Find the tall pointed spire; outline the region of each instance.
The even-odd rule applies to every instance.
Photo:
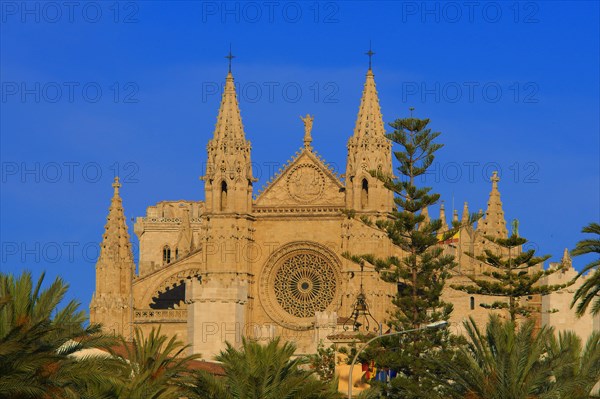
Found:
[[[102,242],[99,261],[122,262],[133,262],[133,258],[131,244],[119,190],[121,185],[117,176],[112,185],[114,191],[110,206]]]
[[[386,189],[378,178],[371,176],[370,171],[378,171],[387,176],[392,176],[391,142],[385,135],[384,124],[375,83],[373,71],[370,67],[367,72],[353,135],[348,142],[348,152],[346,172],[346,204],[348,208],[369,212],[390,212],[394,207],[393,195],[390,190]],[[362,206],[362,194],[367,190],[369,199],[367,208]],[[372,56],[371,49],[367,55]]]
[[[228,72],[226,79],[224,90],[215,128],[213,140],[220,142],[227,141],[244,140],[245,136],[239,107],[232,73]]]
[[[100,255],[96,264],[96,288],[90,304],[90,321],[94,323],[102,323],[105,331],[126,335],[131,333],[132,290],[131,292],[132,279],[135,273],[135,267],[129,235],[119,190],[121,185],[117,176],[112,185],[114,191],[100,248]]]
[[[502,207],[502,203],[500,199],[500,194],[498,188],[498,183],[500,180],[496,171],[494,171],[491,178],[492,186],[485,214],[485,219],[480,220],[477,230],[484,235],[501,238],[506,238],[508,234],[504,214]]]
[[[357,119],[354,131],[354,138],[371,137],[384,137],[385,133],[384,125],[376,87],[372,69],[369,69],[367,72]]]
[[[228,213],[232,212],[239,213],[248,213],[252,206],[252,183],[256,181],[252,174],[252,166],[250,153],[251,149],[250,141],[246,140],[243,126],[232,73],[229,71],[227,75],[224,89],[213,137],[208,143],[207,148],[208,155],[205,174],[201,179],[205,181],[206,209],[207,213]],[[234,57],[230,54],[226,57],[230,61]]]

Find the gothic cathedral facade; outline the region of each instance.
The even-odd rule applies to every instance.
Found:
[[[135,265],[117,178],[96,268],[96,290],[90,305],[90,320],[103,324],[107,331],[130,336],[135,326],[147,330],[160,325],[163,333],[177,336],[208,360],[224,348],[226,341],[237,345],[243,336],[265,341],[276,336],[296,342],[299,353],[314,353],[319,342],[346,326],[354,311],[357,298],[361,294],[369,309],[371,323],[360,326],[375,331],[385,324],[395,287],[382,281],[370,265],[359,266],[344,258],[343,253],[374,254],[379,256],[402,255],[383,233],[363,220],[389,217],[394,204],[393,194],[367,171],[374,169],[392,175],[392,145],[386,137],[373,71],[368,68],[354,133],[348,140],[346,175],[337,175],[312,147],[312,116],[303,117],[305,127],[304,142],[299,150],[261,192],[255,194],[251,162],[251,146],[244,131],[232,73],[228,73],[213,135],[207,146],[207,165],[204,177],[205,201],[164,201],[148,207],[145,216],[136,218],[134,230],[139,239],[139,265]],[[508,236],[498,188],[498,177],[493,175],[487,211],[476,227],[464,227],[452,240],[439,244],[457,257],[458,267],[454,270],[453,283],[467,282],[466,274],[481,274],[483,266],[463,252],[481,253],[486,244],[483,235]],[[480,298],[447,288],[444,297],[454,304],[453,322],[456,327],[468,315],[485,322],[488,311],[478,306]],[[445,208],[441,205],[440,215],[446,227]],[[468,218],[469,211],[465,202],[462,219]],[[455,210],[451,218],[459,220]]]

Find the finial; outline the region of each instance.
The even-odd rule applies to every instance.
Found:
[[[468,222],[469,218],[469,215],[468,202],[464,202],[462,218],[462,222],[464,223]]]
[[[500,180],[500,178],[498,176],[498,172],[496,171],[495,170],[492,174],[491,180],[494,185],[495,186]]]
[[[409,107],[410,112],[410,116],[412,119],[413,115],[413,111],[416,109],[413,107]]]
[[[309,114],[308,114],[304,117],[300,116],[300,119],[303,121],[305,130],[304,139],[304,146],[306,149],[310,149],[312,140],[311,133],[314,117]]]
[[[117,176],[115,176],[114,181],[112,185],[112,186],[114,189],[114,194],[116,197],[119,193],[119,188],[122,186],[119,181],[119,177]]]
[[[369,44],[369,48],[368,52],[365,53],[365,55],[368,55],[369,59],[369,70],[373,69],[372,68],[372,56],[376,53],[372,51],[371,42],[370,40]]]
[[[231,73],[231,69],[232,59],[235,58],[237,58],[232,54],[231,43],[230,45],[229,54],[226,56],[224,57],[227,58],[229,60],[228,71],[230,73]]]
[[[459,218],[458,220],[458,211],[459,210],[455,209],[453,211],[453,222],[458,222]]]

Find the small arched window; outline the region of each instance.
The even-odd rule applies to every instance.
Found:
[[[177,260],[179,258],[178,253],[178,248],[176,248],[175,251],[175,260]]]
[[[470,298],[470,310],[474,310],[475,308],[475,299],[472,295]]]
[[[226,210],[227,206],[227,183],[223,180],[221,184],[220,203],[220,210],[222,211]]]
[[[163,248],[163,264],[167,264],[170,263],[171,259],[171,250],[169,246],[167,245],[166,244]]]
[[[368,185],[368,181],[365,179],[362,180],[361,195],[361,208],[365,209],[368,205],[368,192],[369,188]]]

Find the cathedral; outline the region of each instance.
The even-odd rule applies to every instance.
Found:
[[[227,74],[214,132],[207,144],[207,166],[203,177],[205,201],[163,201],[148,207],[145,215],[136,219],[134,231],[139,240],[139,264],[135,265],[120,192],[121,185],[116,178],[96,271],[96,289],[90,305],[90,321],[103,324],[106,331],[130,336],[136,327],[146,331],[159,326],[164,334],[177,336],[208,361],[225,348],[225,343],[239,344],[243,336],[264,341],[278,336],[296,343],[300,354],[314,353],[320,341],[328,342],[343,331],[361,329],[376,333],[385,325],[395,287],[382,281],[369,264],[360,266],[343,257],[342,253],[373,254],[383,257],[402,254],[379,229],[366,222],[389,217],[394,205],[393,194],[367,171],[374,169],[392,175],[392,145],[386,137],[373,71],[368,67],[354,131],[348,140],[345,175],[337,175],[312,147],[312,116],[303,117],[304,137],[299,149],[261,191],[256,190],[251,166],[251,147],[243,126],[232,73]],[[469,274],[481,274],[484,266],[464,252],[480,254],[487,245],[482,236],[504,237],[508,234],[498,187],[499,177],[493,174],[487,209],[476,226],[465,226],[451,239],[442,243],[446,252],[455,255],[458,264],[444,294],[445,300],[454,304],[452,326],[457,328],[466,317],[472,316],[485,323],[489,311],[479,306],[481,298],[449,288],[450,284],[464,284]],[[447,229],[447,216],[442,202],[439,216]],[[466,202],[460,219],[468,220],[469,212]],[[458,211],[453,210],[451,219],[459,221]]]

